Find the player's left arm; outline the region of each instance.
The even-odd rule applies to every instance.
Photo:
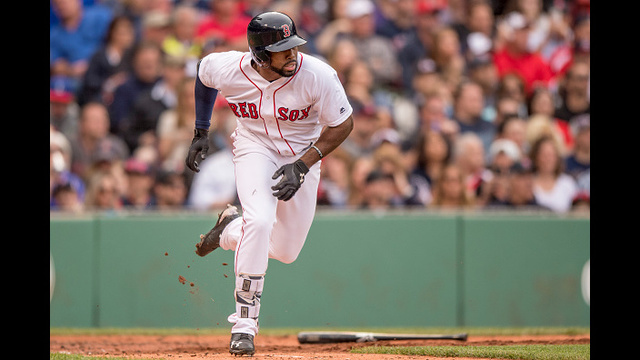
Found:
[[[310,167],[322,158],[330,153],[342,143],[348,136],[353,128],[353,119],[351,114],[347,119],[337,126],[331,127],[327,126],[316,142],[309,150],[293,163],[284,165],[275,172],[272,178],[274,180],[282,176],[279,182],[271,188],[275,192],[272,194],[280,200],[287,201],[293,197],[304,181],[304,176],[308,172]]]

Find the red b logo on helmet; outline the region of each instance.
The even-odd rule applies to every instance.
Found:
[[[285,37],[289,37],[291,34],[289,27],[287,24],[285,24],[280,27],[284,30],[283,31]]]

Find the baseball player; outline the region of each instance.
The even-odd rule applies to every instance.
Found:
[[[230,353],[237,355],[254,355],[255,349],[253,341],[259,327],[260,302],[269,257],[289,264],[296,259],[303,246],[315,213],[317,190],[320,177],[320,159],[330,153],[345,140],[353,128],[352,109],[335,70],[321,60],[298,51],[298,47],[307,42],[297,34],[295,24],[289,16],[276,12],[267,12],[253,17],[246,30],[250,51],[245,53],[235,51],[212,53],[199,60],[195,89],[196,113],[194,137],[186,159],[187,166],[194,171],[199,172],[198,163],[205,158],[208,148],[208,132],[213,105],[218,92],[224,95],[231,109],[237,117],[237,125],[233,135],[233,158],[237,190],[242,210],[230,205],[220,213],[215,225],[196,246],[198,255],[203,256],[218,248],[235,251],[235,311],[227,320],[233,324],[231,332]]]

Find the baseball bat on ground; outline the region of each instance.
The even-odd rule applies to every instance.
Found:
[[[382,340],[433,340],[438,339],[467,341],[467,333],[451,334],[391,334],[381,333],[359,332],[300,332],[297,337],[300,344],[306,344],[352,342],[368,342]]]

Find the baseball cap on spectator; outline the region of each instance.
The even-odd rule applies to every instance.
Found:
[[[117,160],[121,158],[121,155],[116,146],[111,140],[107,139],[103,139],[98,146],[96,151],[96,155],[94,159],[94,163],[105,162],[109,162]]]
[[[346,8],[346,13],[347,17],[352,18],[358,18],[362,16],[371,14],[374,12],[375,8],[374,4],[369,0],[350,0]]]
[[[569,126],[571,130],[571,132],[574,137],[580,133],[581,131],[586,129],[590,129],[590,114],[581,114],[570,119]]]
[[[490,159],[494,159],[496,155],[500,154],[501,152],[505,154],[515,162],[520,162],[520,151],[517,144],[511,140],[507,139],[497,139],[491,143],[489,150],[489,155]]]
[[[466,41],[471,54],[474,58],[483,56],[489,53],[493,46],[492,40],[486,35],[482,33],[478,32],[471,32],[467,37]]]
[[[399,145],[401,142],[401,138],[399,132],[394,129],[390,128],[384,128],[378,130],[372,134],[370,142],[373,148],[376,148],[383,143],[388,142],[392,144]]]
[[[126,161],[124,169],[127,174],[131,174],[150,175],[152,174],[152,170],[150,165],[145,162],[133,157]]]
[[[354,116],[360,115],[365,116],[375,116],[376,114],[376,109],[374,105],[369,104],[365,104],[358,100],[353,99],[349,99],[352,106]]]
[[[581,202],[583,202],[587,204],[590,204],[590,193],[586,191],[578,191],[572,200],[572,205],[575,205]]]
[[[50,81],[50,102],[68,104],[73,101],[74,96],[73,91],[73,85],[72,80],[64,76],[53,76]]]
[[[160,11],[153,11],[144,15],[142,22],[144,27],[150,27],[157,28],[168,27],[171,23],[170,16]]]
[[[446,5],[447,0],[416,0],[415,7],[416,5],[416,12],[418,15],[427,14],[435,14],[442,10],[446,8],[447,4]]]
[[[510,174],[523,175],[528,174],[532,174],[533,172],[531,167],[526,165],[519,161],[520,162],[515,162],[510,168]]]
[[[428,74],[435,73],[437,72],[437,68],[436,64],[434,60],[428,57],[424,57],[422,58],[421,58],[417,61],[415,66],[415,70],[417,74]]]
[[[505,23],[512,29],[515,30],[519,30],[524,29],[529,27],[530,25],[526,18],[521,13],[516,11],[513,11],[506,15],[504,19]]]

